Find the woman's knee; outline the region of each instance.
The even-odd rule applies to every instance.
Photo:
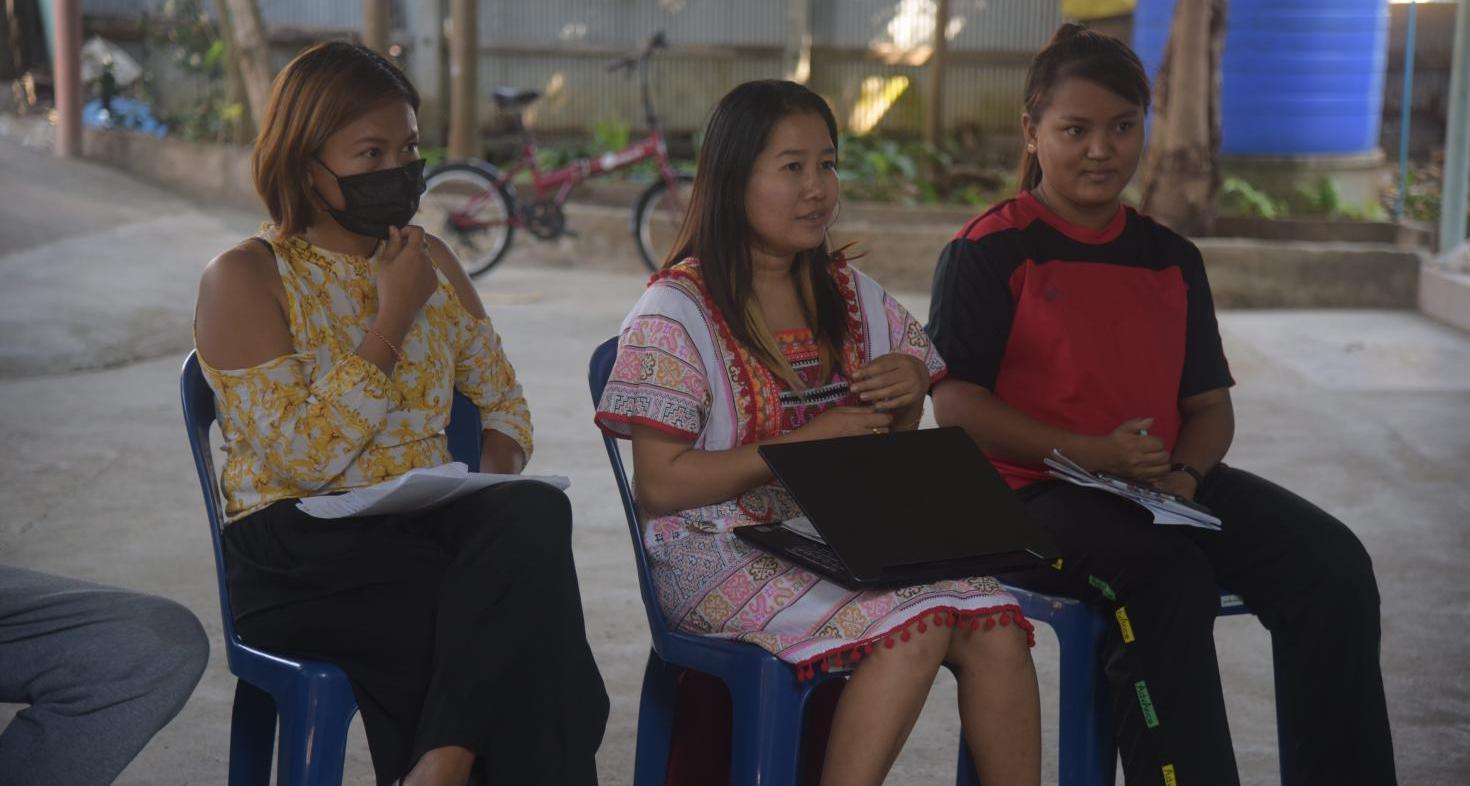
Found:
[[[910,623],[902,629],[888,636],[882,646],[874,648],[874,654],[890,660],[903,660],[936,668],[944,659],[949,649],[953,629],[946,626],[929,624],[925,621],[927,617]],[[887,646],[890,640],[894,646]]]
[[[1015,674],[1023,673],[1033,668],[1028,633],[1019,623],[1004,626],[998,625],[988,628],[982,625],[973,630],[963,626],[953,630],[946,660],[962,672],[971,669],[982,669],[993,672]]]
[[[464,544],[473,552],[496,556],[504,554],[509,549],[525,558],[569,549],[572,526],[572,513],[569,500],[562,491],[546,483],[526,480],[503,484],[492,488],[475,510],[467,514],[474,522],[468,531],[469,540]]]

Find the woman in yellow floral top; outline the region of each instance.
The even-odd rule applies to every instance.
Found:
[[[534,480],[502,484],[416,514],[320,520],[295,508],[296,499],[372,484],[449,461],[444,432],[456,388],[472,399],[481,413],[483,472],[520,473],[532,449],[530,414],[513,369],[471,283],[446,245],[409,223],[423,189],[423,162],[417,151],[417,94],[397,67],[361,46],[327,42],[301,53],[277,78],[254,154],[254,176],[273,223],[210,263],[201,280],[195,327],[201,365],[215,396],[227,456],[221,480],[229,523],[223,534],[227,577],[237,629],[247,644],[335,662],[353,681],[379,784],[595,784],[594,757],[607,717],[608,699],[586,640],[570,545],[571,509],[562,492]]]

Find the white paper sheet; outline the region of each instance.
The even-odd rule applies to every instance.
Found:
[[[1103,476],[1090,472],[1066,457],[1060,451],[1054,450],[1051,456],[1043,460],[1052,476],[1080,486],[1099,489],[1130,500],[1150,511],[1156,524],[1192,526],[1217,531],[1221,528],[1221,520],[1205,510],[1183,504],[1171,495],[1151,488],[1108,476]]]
[[[315,518],[330,519],[358,516],[395,514],[427,510],[478,490],[501,483],[522,480],[538,480],[566,491],[571,482],[565,476],[536,476],[471,473],[464,463],[455,462],[430,468],[412,470],[392,480],[340,494],[304,498],[297,503],[298,508]]]

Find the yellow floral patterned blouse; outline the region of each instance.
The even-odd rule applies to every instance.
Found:
[[[215,397],[226,457],[221,479],[228,521],[234,521],[279,500],[326,493],[379,483],[415,468],[435,466],[450,461],[445,434],[455,388],[473,400],[480,412],[483,427],[509,435],[530,457],[532,442],[530,414],[512,367],[489,320],[476,318],[463,307],[452,284],[440,274],[439,287],[422,308],[399,348],[404,356],[390,377],[355,352],[376,314],[375,259],[329,252],[298,236],[281,239],[265,226],[259,236],[271,244],[286,293],[295,352],[248,369],[222,370],[200,362]]]

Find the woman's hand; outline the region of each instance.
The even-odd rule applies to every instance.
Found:
[[[1154,483],[1155,487],[1160,490],[1192,501],[1198,489],[1197,481],[1189,474],[1181,471],[1172,471]]]
[[[1146,433],[1154,422],[1154,418],[1136,418],[1122,423],[1109,435],[1094,438],[1100,445],[1093,469],[1104,471],[1128,479],[1150,483],[1160,480],[1170,473],[1170,456],[1161,440]]]
[[[893,418],[891,414],[876,411],[867,407],[853,407],[839,406],[823,411],[805,425],[788,434],[785,441],[810,441],[860,435],[886,433],[892,424]]]
[[[858,394],[861,400],[881,412],[902,412],[922,402],[930,387],[930,380],[928,370],[923,361],[914,356],[902,353],[894,352],[879,357],[854,373],[854,378],[850,388],[852,392]]]
[[[411,225],[400,229],[391,226],[382,254],[377,280],[378,308],[380,317],[391,321],[391,327],[406,330],[427,300],[432,296],[438,285],[438,277],[429,255],[423,228]]]

